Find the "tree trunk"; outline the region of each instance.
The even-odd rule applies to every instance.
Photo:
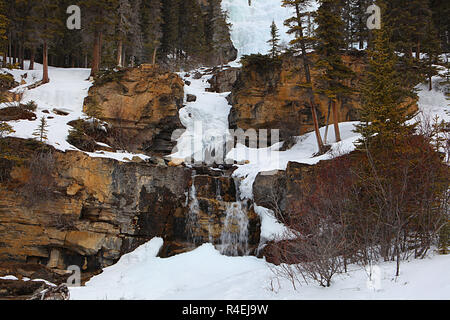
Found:
[[[17,62],[17,43],[15,43],[14,48],[14,55],[13,64],[16,64]]]
[[[429,78],[429,91],[432,91],[433,87],[432,81],[432,77],[430,75]]]
[[[332,104],[334,123],[334,127],[336,139],[336,142],[340,142],[341,140],[340,132],[339,127],[339,117],[338,113],[337,104],[335,100],[332,100]]]
[[[418,41],[416,51],[416,58],[419,62],[420,61],[420,57],[421,47],[420,41]]]
[[[50,80],[48,74],[48,56],[47,41],[44,41],[43,48],[43,76],[42,81],[44,84],[49,82]]]
[[[300,41],[301,47],[302,57],[305,73],[306,83],[310,85],[308,88],[308,94],[310,102],[310,106],[312,110],[312,113],[315,131],[316,138],[319,150],[319,153],[323,151],[324,147],[321,135],[320,133],[318,120],[317,115],[316,107],[314,99],[314,94],[312,88],[312,84],[309,66],[309,62],[307,57],[306,46],[304,40]],[[299,38],[303,39],[303,35],[302,20],[300,12],[299,4],[296,4],[296,9],[297,21],[299,28]]]
[[[24,47],[22,43],[23,42],[20,42],[19,51],[19,61],[20,67],[23,71],[25,69],[24,66]]]
[[[100,48],[100,35],[97,31],[94,36],[94,40],[93,53],[92,59],[91,74],[89,75],[94,76],[99,70],[99,64],[100,56],[99,58],[100,51],[99,46]]]
[[[324,139],[324,144],[327,144],[327,140],[329,125],[330,116],[331,112],[331,101],[329,101],[328,108],[327,118],[326,125],[326,129]]]
[[[34,66],[36,50],[35,46],[33,44],[31,51],[30,61],[29,70],[34,70]]]
[[[6,68],[7,60],[7,49],[6,47],[3,53],[2,67],[5,68]]]
[[[123,41],[121,40],[119,40],[117,56],[117,65],[118,67],[122,67],[123,66],[122,63],[123,44]]]
[[[153,52],[153,56],[152,63],[154,65],[156,64],[156,60],[157,48],[155,47]]]

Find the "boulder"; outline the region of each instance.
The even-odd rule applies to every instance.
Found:
[[[187,94],[187,102],[194,102],[198,99],[197,98],[195,95],[191,94]]]
[[[101,111],[101,120],[108,122],[122,135],[121,142],[128,151],[151,154],[170,154],[175,144],[171,137],[174,130],[183,128],[178,116],[179,109],[183,107],[184,91],[184,82],[177,74],[163,71],[156,67],[144,71],[138,68],[121,71],[104,80],[100,79],[90,88],[88,97],[84,100],[84,111],[97,106]]]

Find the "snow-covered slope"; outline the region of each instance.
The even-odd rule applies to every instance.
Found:
[[[143,245],[133,252],[122,257],[116,265],[104,269],[103,273],[93,278],[83,287],[70,289],[71,298],[75,300],[131,299],[208,300],[247,299],[251,300],[268,299],[350,299],[354,300],[365,299],[448,299],[450,292],[450,276],[448,269],[450,262],[450,255],[429,257],[423,260],[415,260],[403,263],[400,277],[395,277],[395,263],[382,263],[376,267],[374,281],[369,281],[365,270],[357,266],[351,265],[347,274],[337,275],[331,288],[323,288],[311,283],[302,283],[295,291],[289,281],[283,278],[276,278],[272,270],[277,270],[277,267],[255,257],[229,257],[221,255],[211,244],[205,244],[193,251],[164,259],[155,257],[163,244],[162,238],[155,238],[148,243]]]
[[[26,87],[42,79],[42,65],[35,63],[35,70],[28,70],[29,61],[25,61],[25,70],[16,70],[1,69],[1,72],[7,72],[12,74],[17,82],[24,80],[26,84],[16,87],[11,91],[18,92],[23,92],[22,104],[31,101],[35,101],[37,105],[37,109],[35,113],[37,117],[36,121],[23,120],[7,122],[15,131],[11,136],[25,139],[29,138],[33,138],[33,132],[38,128],[41,117],[45,116],[48,126],[47,143],[57,149],[62,151],[78,149],[67,142],[67,136],[71,127],[67,124],[71,121],[86,117],[82,110],[85,97],[88,95],[88,91],[92,84],[88,79],[90,74],[90,69],[74,68],[65,68],[49,67],[49,72],[50,82],[33,89],[27,89]],[[87,153],[93,157],[113,158],[122,161],[126,158],[130,159],[137,156],[143,159],[147,158],[145,155],[136,155],[125,152],[116,153],[102,151],[94,153]],[[52,111],[55,109],[67,113],[67,115],[61,115]],[[9,106],[10,104],[0,104],[0,109]]]

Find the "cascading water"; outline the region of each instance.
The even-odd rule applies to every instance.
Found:
[[[192,242],[195,246],[199,240],[197,236],[197,230],[200,228],[198,219],[199,213],[199,203],[197,198],[195,184],[193,183],[189,193],[189,211],[186,217],[186,231],[188,236],[188,240]]]
[[[240,197],[238,182],[234,179],[234,184],[236,187],[236,202],[227,202],[223,200],[221,182],[217,181],[215,194],[209,199],[202,196],[198,199],[195,184],[196,175],[193,175],[193,182],[189,192],[189,202],[188,206],[189,210],[186,219],[186,230],[188,238],[193,246],[197,246],[204,242],[213,243],[222,254],[230,256],[247,255],[250,253],[249,246],[249,224],[247,200],[241,200]],[[202,210],[200,207],[199,199],[204,203],[214,203],[218,206],[212,205],[206,205]],[[217,225],[220,224],[220,229],[217,233]],[[204,218],[206,213],[209,218]]]
[[[248,233],[249,222],[246,202],[240,199],[239,185],[237,180],[235,178],[236,194],[236,202],[230,203],[227,204],[226,215],[220,241],[220,250],[222,254],[234,256],[241,255],[249,255],[248,245],[249,231]]]

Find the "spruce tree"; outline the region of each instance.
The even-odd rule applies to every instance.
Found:
[[[57,3],[51,0],[40,0],[33,8],[32,15],[33,13],[33,23],[40,27],[35,29],[37,38],[42,42],[43,48],[42,50],[43,54],[43,74],[42,83],[47,83],[50,81],[48,73],[48,48],[51,41],[55,39],[55,37],[61,34],[61,30],[63,27],[62,21],[58,17],[58,11],[60,8]]]
[[[406,95],[404,89],[399,81],[400,77],[395,67],[398,59],[390,42],[388,33],[385,27],[380,30],[373,30],[374,34],[373,49],[369,51],[369,63],[367,71],[367,77],[362,89],[362,108],[360,112],[361,123],[357,127],[356,132],[361,134],[362,138],[357,144],[363,148],[370,146],[374,138],[383,142],[385,147],[393,144],[398,136],[404,136],[410,133],[415,126],[407,123],[414,115],[408,113],[409,106],[405,104]]]
[[[143,39],[143,59],[154,64],[156,63],[157,52],[160,47],[161,43],[162,31],[162,23],[161,0],[149,0],[147,1],[142,1],[140,8],[141,18],[141,27]]]
[[[318,26],[316,32],[318,43],[316,50],[318,57],[316,64],[316,68],[320,70],[321,74],[316,82],[317,92],[324,94],[329,98],[333,113],[336,142],[341,141],[339,126],[339,118],[337,105],[337,101],[341,101],[343,97],[347,96],[351,93],[351,89],[343,83],[354,75],[351,69],[344,64],[341,55],[341,49],[345,48],[344,33],[344,24],[340,14],[342,9],[342,4],[333,0],[321,0],[316,19]]]
[[[48,130],[47,131],[48,125],[45,116],[42,116],[40,120],[39,125],[33,133],[32,135],[36,137],[40,142],[47,140],[47,136]]]
[[[273,21],[271,25],[271,39],[266,42],[270,44],[270,54],[273,60],[274,59],[278,56],[278,55],[280,51],[279,44],[280,39],[279,37],[279,33],[276,23],[275,25],[275,21]]]
[[[228,12],[221,9],[221,0],[210,0],[209,26],[211,34],[211,41],[210,43],[213,54],[217,57],[217,62],[222,68],[224,63],[224,55],[225,51],[228,47],[229,39],[229,32],[232,25],[228,21]]]
[[[8,48],[7,49],[8,44],[7,29],[8,31],[9,20],[7,17],[6,7],[4,1],[0,0],[0,55],[2,55],[3,59],[3,67],[6,67],[6,59]]]
[[[111,30],[114,25],[115,10],[118,8],[118,0],[81,0],[79,3],[84,13],[83,18],[83,33],[90,36],[89,43],[93,42],[92,51],[91,76],[94,76],[99,71],[102,57],[102,43],[104,36],[104,34]]]
[[[307,50],[311,48],[314,42],[313,38],[305,35],[305,27],[303,21],[303,19],[307,13],[306,9],[310,5],[310,0],[283,0],[282,5],[284,7],[294,9],[295,15],[285,20],[285,25],[289,28],[288,33],[290,34],[294,34],[294,38],[290,43],[294,50],[299,50],[301,55],[305,80],[305,83],[301,84],[302,87],[306,88],[310,107],[314,124],[315,134],[320,154],[324,151],[324,144],[320,132],[316,106],[312,84],[310,68],[311,68],[311,63],[308,55]]]

